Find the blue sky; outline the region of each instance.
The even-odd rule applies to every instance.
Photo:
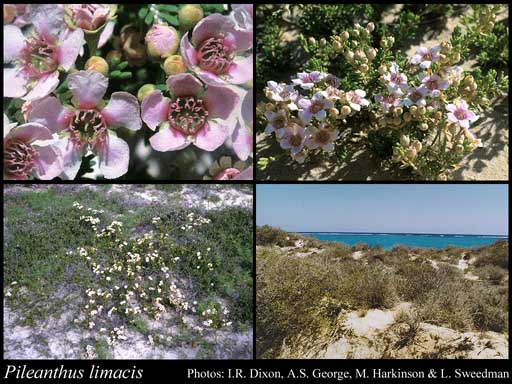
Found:
[[[309,231],[430,233],[489,234],[508,235],[508,186],[503,184],[409,184],[393,185],[389,184],[357,185],[312,184],[292,185],[283,184],[265,185],[257,185],[256,208],[256,217],[257,225],[267,224],[290,231]]]

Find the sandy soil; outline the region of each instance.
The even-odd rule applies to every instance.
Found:
[[[261,180],[404,180],[410,179],[408,174],[395,169],[382,169],[379,158],[367,149],[355,143],[347,147],[348,156],[345,162],[338,162],[334,155],[329,155],[325,158],[310,159],[304,164],[299,164],[295,162],[281,149],[273,136],[257,133],[256,142],[258,157],[264,157],[279,156],[278,160],[270,163],[266,170],[257,170],[256,179]],[[508,95],[505,99],[499,100],[493,110],[482,114],[478,124],[473,127],[478,137],[482,139],[484,146],[475,150],[472,154],[468,155],[460,168],[452,172],[452,177],[456,180],[508,180]],[[448,37],[461,19],[457,16],[450,18],[444,23],[434,22],[430,25],[424,25],[424,32],[411,44],[402,46],[402,50],[413,55],[419,46],[430,46]],[[398,4],[383,15],[383,22],[392,23],[399,13],[402,6]],[[497,16],[497,21],[503,20],[508,17],[508,9]],[[464,69],[471,69],[475,62],[470,61],[463,64]],[[287,40],[296,38],[296,34],[288,31]]]

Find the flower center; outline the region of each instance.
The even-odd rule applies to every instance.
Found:
[[[467,114],[465,110],[461,109],[456,109],[454,112],[454,116],[459,120],[466,120],[467,118]]]
[[[226,73],[234,58],[233,49],[225,44],[223,39],[217,38],[209,38],[203,43],[198,51],[198,58],[199,66],[203,69],[218,75]]]
[[[208,114],[208,112],[204,106],[202,99],[197,99],[194,97],[179,97],[171,103],[169,110],[168,119],[170,123],[171,127],[181,132],[187,136],[194,135],[205,125]]]
[[[26,178],[27,174],[34,168],[38,153],[32,146],[20,139],[14,139],[8,141],[5,146],[4,155],[4,161],[5,173],[11,177],[20,178]]]
[[[286,122],[286,118],[283,116],[279,116],[274,119],[273,126],[276,128],[282,128],[285,126]]]
[[[289,143],[294,147],[298,147],[300,146],[302,142],[302,138],[301,135],[297,134],[292,134],[289,139]]]
[[[328,131],[324,129],[320,129],[322,130],[318,130],[315,136],[316,139],[318,143],[326,144],[328,143],[330,139],[330,135]]]
[[[323,101],[317,101],[312,103],[310,109],[311,113],[315,114],[323,110]]]
[[[427,89],[428,88],[430,90],[435,90],[439,88],[438,81],[433,79],[431,79],[426,82]]]
[[[416,102],[422,98],[422,94],[418,91],[414,91],[410,93],[409,98],[411,101]]]
[[[23,70],[27,73],[30,78],[38,78],[48,73],[54,72],[58,68],[57,51],[55,45],[41,38],[36,37],[28,40],[21,54],[21,58]]]
[[[71,140],[77,145],[81,146],[87,144],[94,146],[105,142],[107,134],[107,125],[102,115],[96,109],[81,109],[75,111],[75,115],[71,120],[69,126],[69,130],[71,134]]]

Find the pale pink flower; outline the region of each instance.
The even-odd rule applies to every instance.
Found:
[[[280,140],[280,144],[281,148],[286,149],[290,149],[292,154],[296,154],[302,150],[307,140],[306,131],[305,127],[299,124],[295,123],[291,123],[284,129],[283,134]]]
[[[83,156],[90,150],[99,157],[99,171],[108,179],[120,177],[127,172],[129,160],[129,148],[127,143],[112,132],[110,128],[123,127],[135,131],[141,129],[140,109],[136,97],[126,92],[114,92],[106,106],[102,108],[102,100],[108,86],[108,79],[100,73],[93,71],[79,71],[68,76],[67,80],[69,89],[77,101],[77,108],[68,106],[63,107],[57,98],[49,96],[35,105],[29,112],[29,121],[44,124],[53,132],[63,132],[67,135],[60,141],[59,146],[63,156],[63,178],[73,179],[79,170]]]
[[[453,66],[446,68],[446,69],[442,77],[446,80],[451,84],[457,84],[462,80],[463,74],[463,69],[459,66]]]
[[[406,98],[402,101],[402,105],[407,106],[415,105],[420,106],[425,106],[426,102],[425,98],[427,94],[428,90],[425,86],[419,86],[421,87],[416,87],[413,89],[408,93]]]
[[[313,88],[313,86],[321,81],[326,77],[325,73],[317,71],[311,72],[300,72],[296,74],[298,78],[292,79],[293,85],[299,85],[303,89],[307,90]]]
[[[416,54],[411,58],[411,63],[417,65],[418,63],[422,69],[430,68],[432,62],[438,62],[440,57],[439,54],[441,48],[438,43],[429,49],[422,47],[418,49]]]
[[[16,123],[10,123],[5,114],[4,117],[4,179],[19,180],[24,180],[33,175],[37,178],[43,180],[49,180],[58,176],[62,170],[59,149],[52,145],[41,145],[34,143],[37,141],[48,140],[52,140],[52,134],[48,128],[38,123],[27,123],[16,127]]]
[[[381,104],[382,109],[384,113],[387,113],[391,107],[398,107],[401,103],[400,99],[395,95],[393,94],[386,95],[378,94],[374,97],[376,102]]]
[[[387,83],[388,90],[395,95],[400,96],[407,92],[409,88],[407,84],[407,76],[400,72],[398,65],[394,61],[390,67],[390,72],[384,75],[383,78]]]
[[[240,28],[231,17],[218,14],[212,14],[197,23],[192,33],[192,45],[189,40],[189,31],[181,39],[181,54],[188,69],[196,73],[201,80],[210,85],[219,86],[230,84],[243,84],[253,79],[253,54],[246,54],[252,47],[252,33]]]
[[[447,117],[450,122],[457,123],[466,130],[469,128],[470,124],[477,120],[480,117],[473,112],[469,110],[469,107],[465,100],[460,99],[454,104],[450,104],[446,105],[446,110],[450,113],[447,113]]]
[[[338,137],[338,131],[327,126],[322,124],[318,127],[311,127],[308,129],[309,135],[306,145],[309,149],[313,149],[322,148],[323,151],[330,152],[334,150],[334,142]]]
[[[305,123],[309,123],[314,116],[318,120],[324,120],[327,115],[325,110],[333,107],[333,103],[328,97],[327,93],[323,91],[320,91],[315,93],[311,99],[304,98],[300,99],[298,103],[300,108],[298,113],[301,120]]]
[[[115,21],[113,20],[117,11],[117,5],[113,4],[70,4],[65,6],[67,17],[67,21],[71,28],[80,28],[89,34],[100,33],[98,41],[98,49],[105,45],[112,35],[115,25]]]
[[[267,86],[264,90],[267,97],[271,100],[278,102],[289,102],[287,105],[288,109],[293,110],[297,110],[298,108],[296,104],[299,97],[299,95],[292,85],[290,85],[283,83],[279,83],[279,84],[274,81],[268,81]]]
[[[145,38],[148,53],[151,57],[164,58],[174,54],[177,50],[179,45],[179,35],[174,27],[165,25],[155,24],[147,31]]]
[[[264,132],[267,134],[271,134],[272,132],[276,132],[276,135],[282,135],[283,129],[287,126],[288,122],[288,116],[286,110],[279,110],[275,112],[273,111],[269,111],[265,112],[265,116],[267,119],[268,123],[266,127]]]
[[[447,89],[449,85],[448,81],[441,79],[437,74],[433,74],[430,76],[427,74],[422,74],[420,77],[423,84],[427,90],[429,96],[436,97],[440,97],[441,91]]]
[[[171,151],[180,150],[191,144],[206,151],[213,151],[222,145],[229,135],[228,124],[233,123],[233,114],[240,97],[230,88],[210,86],[205,91],[202,83],[196,78],[190,74],[179,74],[168,77],[167,84],[173,99],[162,96],[161,91],[154,91],[145,98],[142,103],[142,118],[151,130],[155,130],[159,126],[159,131],[150,138],[150,144],[156,151]]]
[[[15,66],[10,68],[4,68],[4,97],[23,97],[26,101],[44,97],[50,94],[59,85],[59,68],[69,70],[74,64],[84,42],[83,30],[72,31],[63,28],[63,9],[56,5],[46,4],[41,6],[32,5],[30,16],[36,31],[30,36],[24,36],[20,28],[14,25],[4,25],[4,64],[14,62]]]
[[[245,96],[242,91],[242,101],[239,105],[240,110],[238,116],[233,132],[231,134],[231,139],[234,151],[240,160],[245,161],[253,153],[253,141],[254,137],[253,132],[253,93],[251,89],[245,92]]]
[[[361,107],[361,106],[366,107],[371,103],[368,100],[364,98],[366,96],[366,92],[362,90],[357,90],[353,91],[350,91],[345,94],[345,97],[351,108],[356,111],[360,111]]]

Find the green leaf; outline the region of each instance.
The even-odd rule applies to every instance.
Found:
[[[119,70],[115,70],[111,72],[110,75],[111,78],[116,78],[120,76],[121,75],[121,71]]]
[[[129,63],[127,61],[125,61],[121,63],[116,67],[120,70],[124,70],[127,67]]]
[[[179,21],[177,17],[176,16],[165,13],[161,13],[160,16],[169,23],[174,26],[179,26]]]
[[[177,12],[179,11],[179,7],[176,5],[158,4],[157,3],[156,8],[159,10],[164,10],[170,12]]]
[[[144,19],[148,13],[148,8],[144,7],[140,9],[138,13],[139,18]]]
[[[119,78],[124,79],[130,79],[132,77],[132,73],[130,72],[122,72],[119,76]]]
[[[150,25],[153,21],[154,15],[152,13],[148,13],[145,18],[144,21],[147,25]]]

